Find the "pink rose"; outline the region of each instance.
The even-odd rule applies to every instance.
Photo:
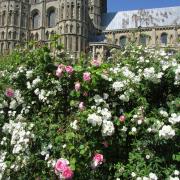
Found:
[[[7,95],[5,96],[12,98],[10,97],[14,97],[14,93],[15,94],[13,89],[10,88],[6,89],[5,95]]]
[[[65,69],[68,74],[72,74],[73,72],[74,71],[72,66],[66,66]]]
[[[84,108],[84,102],[80,102],[79,107],[80,110],[84,110],[85,106]]]
[[[95,60],[92,60],[91,64],[94,66],[98,67],[102,64],[101,63],[98,59],[93,59]]]
[[[97,154],[99,153],[95,154],[95,156],[93,158],[92,164],[92,168],[95,168],[102,164],[104,159],[102,154]]]
[[[71,179],[73,176],[73,172],[70,167],[66,167],[62,173],[63,178],[67,179]]]
[[[59,67],[58,67],[56,71],[56,76],[60,78],[61,77],[63,73],[63,69]]]
[[[61,158],[61,159],[58,160],[55,165],[55,171],[61,172],[65,172],[64,171],[67,167],[68,165],[68,161],[66,160]]]
[[[123,115],[122,114],[119,118],[120,122],[125,122],[126,117]]]
[[[81,86],[82,85],[78,82],[76,82],[75,85],[75,90],[78,91],[80,90]]]
[[[101,154],[97,154],[99,153],[95,154],[94,158],[93,156],[93,161],[99,162],[97,163],[103,162],[103,155]]]
[[[91,79],[91,73],[87,72],[83,73],[83,80],[86,81],[90,81]]]

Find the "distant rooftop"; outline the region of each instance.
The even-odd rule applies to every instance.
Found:
[[[150,9],[133,10],[127,11],[122,11],[114,13],[108,13],[103,15],[102,18],[102,25],[104,30],[107,31],[119,30],[130,29],[141,27],[153,27],[172,26],[176,26],[180,25],[180,5],[175,7],[158,8]]]

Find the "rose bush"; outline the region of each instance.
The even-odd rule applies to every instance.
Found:
[[[180,107],[180,71],[179,56],[173,56],[163,51],[145,49],[141,47],[129,47],[122,52],[114,50],[111,51],[112,55],[106,62],[94,65],[94,61],[85,64],[81,57],[80,63],[73,65],[71,56],[65,56],[60,53],[52,57],[48,47],[42,47],[32,51],[21,50],[12,56],[19,60],[12,66],[8,65],[6,69],[1,68],[0,79],[0,144],[0,179],[70,179],[82,180],[89,179],[95,180],[130,179],[134,180],[179,179],[179,164],[180,158],[178,141],[180,137],[179,127],[180,117],[179,113]]]

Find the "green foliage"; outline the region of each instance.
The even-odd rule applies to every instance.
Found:
[[[0,69],[1,73],[0,86],[0,128],[2,133],[0,134],[1,146],[0,151],[3,164],[5,168],[1,173],[3,178],[18,179],[52,179],[57,178],[54,172],[54,162],[61,157],[68,160],[71,168],[74,172],[74,179],[81,180],[89,179],[96,180],[111,180],[116,178],[125,179],[135,179],[138,177],[149,177],[149,173],[154,173],[160,179],[167,179],[171,176],[173,176],[174,170],[179,169],[179,146],[178,142],[180,133],[179,128],[179,122],[175,122],[175,114],[179,119],[179,89],[179,55],[172,56],[160,51],[144,49],[140,47],[129,46],[123,51],[112,50],[111,63],[104,63],[97,66],[85,61],[82,56],[78,62],[73,67],[73,72],[69,73],[65,70],[74,60],[71,54],[67,54],[63,51],[63,47],[58,45],[57,41],[59,37],[52,38],[52,46],[55,50],[53,53],[45,46],[31,50],[24,49],[15,52],[1,61]],[[97,153],[103,154],[105,161],[94,170],[92,167],[93,156]],[[91,114],[95,114],[101,117],[102,121],[99,125],[93,125],[93,123],[87,120]],[[8,87],[14,89],[15,93],[14,97],[6,97],[5,92]],[[160,135],[164,126],[170,126],[172,129],[164,135]],[[85,81],[83,77],[85,72],[89,72],[91,76],[91,81]],[[62,75],[57,78],[56,71],[59,64],[63,71]],[[107,121],[113,126],[107,126],[106,131],[102,129]],[[79,91],[74,88],[77,81],[81,86]],[[80,110],[79,105],[83,101],[84,107]],[[20,144],[21,150],[18,151],[17,144]],[[120,120],[121,116],[125,116],[125,120]],[[92,121],[96,121],[96,115]],[[170,121],[174,116],[173,123]],[[11,141],[15,137],[14,143]],[[18,142],[20,138],[22,142]],[[5,156],[2,154],[6,152]]]

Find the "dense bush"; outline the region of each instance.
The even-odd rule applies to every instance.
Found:
[[[8,70],[1,69],[0,90],[0,127],[1,131],[0,138],[1,142],[0,153],[0,179],[38,179],[71,178],[81,180],[91,179],[96,180],[128,179],[145,180],[167,179],[174,180],[179,179],[178,163],[180,159],[179,148],[180,133],[179,128],[180,117],[179,113],[180,107],[180,70],[179,57],[172,56],[162,51],[144,49],[140,47],[129,47],[123,52],[112,50],[112,57],[108,58],[107,63],[102,63],[96,59],[89,63],[83,63],[88,60],[81,58],[79,63],[71,66],[72,57],[66,56],[61,52],[52,55],[47,48],[43,47],[32,51],[22,50],[12,56],[17,59],[14,66],[7,66]]]

